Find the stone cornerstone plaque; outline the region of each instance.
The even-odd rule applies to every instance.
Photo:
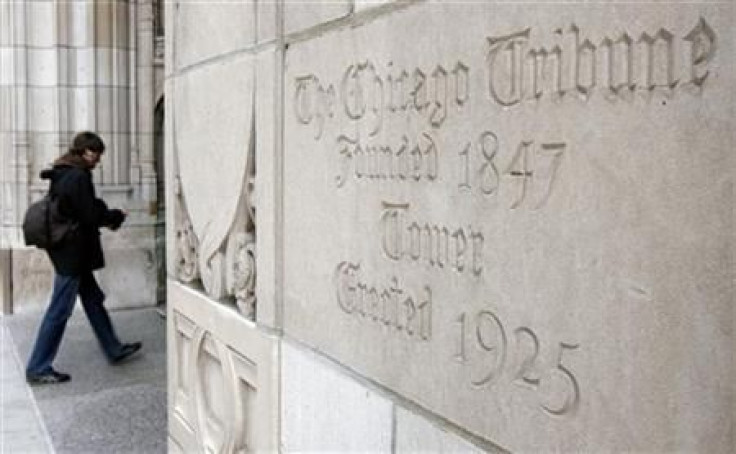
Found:
[[[292,45],[287,52],[285,147],[285,332],[349,367],[476,434],[512,450],[685,450],[721,452],[732,450],[733,326],[731,282],[733,235],[733,10],[731,4],[506,5],[420,4],[361,26],[343,29]]]

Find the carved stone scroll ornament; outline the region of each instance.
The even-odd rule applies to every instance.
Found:
[[[254,76],[252,59],[244,58],[228,64],[211,68],[205,77],[202,73],[194,72],[178,77],[173,87],[172,128],[176,170],[181,179],[181,198],[185,200],[193,235],[197,241],[197,266],[202,285],[207,295],[214,300],[227,301],[237,300],[241,307],[253,306],[254,264],[245,259],[230,259],[244,254],[232,252],[244,248],[242,236],[251,231],[251,243],[255,237],[250,206],[250,183],[254,174],[253,158],[254,150]],[[211,80],[225,80],[238,90],[213,89]],[[247,310],[245,315],[252,314],[254,310]],[[235,282],[241,283],[242,288],[236,287]],[[246,141],[245,151],[243,145],[244,137]],[[212,125],[217,125],[215,132]]]
[[[208,230],[205,230],[205,234],[203,237],[199,257],[199,264],[202,283],[207,294],[216,300],[220,300],[226,297],[226,289],[224,279],[224,255],[221,249],[221,244],[216,244],[214,235],[207,234]]]
[[[237,306],[242,315],[250,319],[255,319],[256,299],[255,293],[256,273],[255,248],[255,237],[251,232],[245,233],[240,232],[231,237],[228,246],[228,267],[230,271],[229,280],[231,284],[229,290],[235,298]]]
[[[181,184],[177,175],[175,182],[176,208],[177,217],[176,230],[176,258],[175,271],[178,280],[187,283],[191,283],[199,278],[199,272],[197,254],[198,256],[198,242],[188,215],[181,191]]]
[[[252,139],[248,150],[246,179],[244,183],[237,216],[228,239],[226,258],[227,268],[227,281],[228,293],[234,297],[238,308],[242,315],[250,319],[255,319],[256,301],[255,289],[256,281],[256,267],[255,250],[256,246],[255,223],[255,206],[254,202],[255,174],[254,157],[255,151],[254,142]]]

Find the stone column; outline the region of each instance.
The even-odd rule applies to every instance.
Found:
[[[113,11],[115,7],[115,2],[94,2],[94,47],[96,55],[96,73],[95,77],[96,91],[96,109],[97,130],[106,140],[108,148],[106,159],[101,162],[100,166],[101,180],[102,184],[113,184],[115,180],[115,167],[117,151],[112,140],[113,135],[113,118],[114,106],[113,102],[114,70],[114,56]]]
[[[137,100],[138,104],[137,113],[137,137],[141,178],[140,186],[142,203],[148,206],[149,214],[156,215],[156,175],[154,161],[154,123],[153,119],[154,111],[154,40],[153,17],[153,6],[151,0],[143,0],[138,3],[137,37],[136,58]]]
[[[131,102],[130,92],[131,86],[131,51],[134,45],[130,30],[131,24],[131,9],[135,7],[125,2],[118,2],[113,3],[112,14],[112,28],[113,38],[111,51],[113,56],[112,89],[112,129],[110,137],[111,147],[115,151],[114,166],[114,183],[118,185],[126,185],[130,183],[130,156]]]
[[[27,3],[21,2],[15,2],[10,4],[12,23],[13,66],[14,72],[11,77],[11,112],[12,148],[10,184],[11,222],[8,236],[11,245],[16,246],[21,244],[19,227],[23,214],[27,208],[29,193],[28,182],[29,162],[28,158],[29,138],[28,85],[27,19]]]
[[[9,249],[0,249],[0,314],[7,315],[13,313],[12,286],[12,251]]]
[[[6,230],[11,218],[11,190],[10,167],[12,148],[12,133],[12,106],[11,101],[13,73],[12,36],[12,14],[11,3],[5,2],[0,2],[0,248],[9,247]]]
[[[55,5],[56,30],[57,88],[55,97],[57,101],[56,110],[56,144],[59,155],[65,153],[69,144],[69,136],[72,112],[71,109],[71,80],[70,76],[71,72],[70,63],[72,50],[68,48],[69,40],[69,29],[71,25],[71,5],[67,2],[56,2]]]

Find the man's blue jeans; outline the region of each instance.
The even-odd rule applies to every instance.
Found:
[[[77,295],[79,295],[85,312],[96,336],[106,356],[111,359],[118,355],[122,349],[122,345],[114,331],[109,315],[103,304],[105,296],[96,281],[91,271],[78,276],[69,276],[55,275],[51,300],[40,326],[35,344],[26,369],[27,375],[39,375],[48,373],[52,371],[52,364],[62,340],[67,322],[72,314]]]

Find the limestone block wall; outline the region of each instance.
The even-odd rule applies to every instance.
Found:
[[[12,250],[11,270],[2,270],[18,278],[13,297],[15,307],[44,301],[49,290],[51,270],[40,252],[24,247],[19,227],[27,205],[47,192],[47,183],[38,178],[38,173],[66,151],[74,134],[83,130],[93,130],[101,135],[107,146],[105,155],[94,175],[100,194],[110,205],[127,209],[132,214],[122,233],[114,239],[104,235],[109,267],[102,273],[112,306],[131,306],[155,303],[156,282],[153,231],[156,177],[153,159],[153,40],[150,2],[111,1],[73,2],[47,0],[30,2],[3,2],[0,6],[0,69],[1,154],[2,158],[1,248]]]
[[[175,451],[267,451],[660,452],[732,452],[734,444],[733,183],[734,6],[727,3],[577,3],[378,1],[347,0],[327,2],[175,2],[167,6],[166,78],[168,290],[170,447]]]

